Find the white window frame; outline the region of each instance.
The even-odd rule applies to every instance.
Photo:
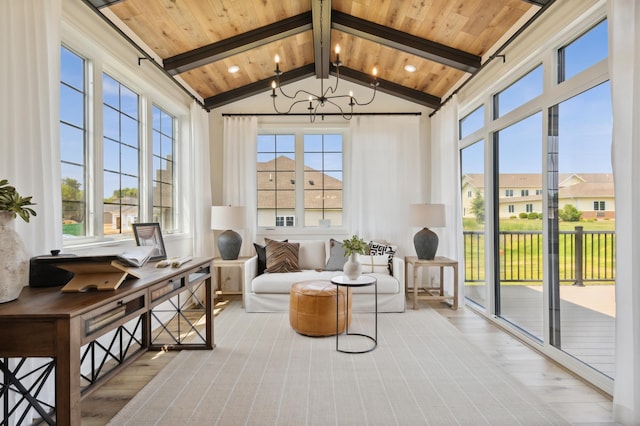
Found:
[[[296,186],[295,225],[290,227],[284,226],[257,226],[257,236],[266,235],[288,237],[292,235],[337,235],[346,233],[349,221],[349,207],[348,184],[350,177],[350,170],[346,167],[350,162],[349,150],[350,136],[348,123],[327,123],[326,127],[311,127],[307,124],[291,124],[262,123],[258,125],[257,135],[270,134],[294,134],[295,140],[296,182],[304,182],[304,135],[315,134],[342,134],[343,184],[342,225],[338,226],[333,224],[328,228],[320,226],[305,226],[303,221],[304,213],[304,185]]]
[[[117,245],[133,239],[133,234],[103,235],[103,156],[102,111],[103,95],[102,74],[106,73],[139,95],[140,113],[140,149],[143,153],[140,162],[140,221],[149,221],[153,215],[152,188],[152,105],[159,107],[175,118],[175,197],[181,199],[190,204],[194,195],[184,190],[184,182],[188,182],[188,175],[190,154],[189,130],[191,97],[187,94],[153,66],[148,64],[139,66],[137,62],[130,62],[132,54],[139,55],[136,49],[114,33],[112,29],[98,24],[99,18],[87,8],[74,8],[73,12],[64,10],[61,25],[61,44],[85,60],[87,69],[86,82],[88,88],[87,105],[87,189],[86,236],[63,240],[64,247],[82,249],[100,245]],[[162,229],[166,244],[172,240],[171,234],[176,236],[189,233],[190,219],[176,208],[174,219],[174,229]],[[141,66],[146,67],[142,73]]]

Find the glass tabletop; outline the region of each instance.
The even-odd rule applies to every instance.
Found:
[[[344,275],[340,275],[332,278],[331,281],[333,284],[345,286],[350,286],[354,287],[359,286],[365,286],[372,285],[376,283],[376,278],[368,275],[361,275],[355,280],[350,279]]]

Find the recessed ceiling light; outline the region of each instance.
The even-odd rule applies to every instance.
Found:
[[[416,67],[414,65],[406,64],[404,68],[406,72],[411,72],[411,73],[416,71]]]
[[[228,72],[233,74],[234,73],[238,72],[240,70],[239,66],[235,65],[228,67]]]

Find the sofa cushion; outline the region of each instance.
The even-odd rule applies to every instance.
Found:
[[[257,294],[289,294],[291,286],[295,283],[310,280],[331,280],[332,277],[342,275],[342,271],[322,271],[304,270],[299,272],[279,273],[268,273],[255,277],[251,282],[251,286],[250,291]],[[378,294],[395,294],[404,289],[396,278],[390,275],[386,271],[383,273],[374,273],[366,274],[377,278]],[[371,294],[375,290],[374,286],[352,287],[353,293],[364,293]]]
[[[332,239],[330,239],[330,255],[324,269],[328,271],[342,271],[347,260],[342,242]]]
[[[266,273],[253,279],[251,283],[251,291],[255,293],[289,293],[292,284],[299,282],[311,280],[329,280],[334,276],[343,274],[338,271],[327,271],[303,270],[299,272],[281,273]]]
[[[287,272],[295,272],[300,271],[298,262],[299,244],[297,243],[281,242],[273,240],[265,239],[266,243],[266,267],[265,272],[274,272],[278,273]]]
[[[291,240],[292,243],[298,243],[299,245],[298,262],[299,268],[303,270],[308,269],[324,269],[326,260],[325,241],[323,240]]]

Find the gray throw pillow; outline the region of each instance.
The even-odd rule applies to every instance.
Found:
[[[345,256],[345,252],[342,243],[336,240],[332,239],[330,241],[330,256],[328,260],[326,265],[325,270],[330,271],[342,271],[347,259]]]

